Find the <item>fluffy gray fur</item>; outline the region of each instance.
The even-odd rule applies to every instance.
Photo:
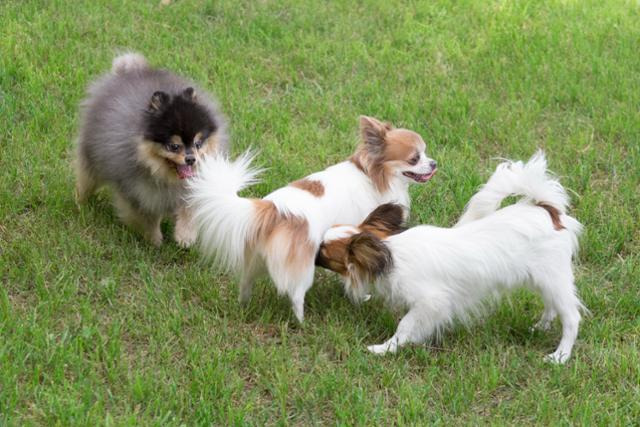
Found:
[[[113,187],[116,206],[123,221],[139,228],[156,244],[160,243],[152,228],[156,227],[159,234],[159,223],[163,217],[176,214],[184,205],[185,180],[166,181],[154,176],[146,165],[139,159],[138,146],[144,138],[145,128],[144,116],[154,92],[162,91],[170,95],[180,94],[188,87],[195,88],[198,103],[205,107],[216,123],[217,152],[227,154],[229,145],[227,123],[218,106],[208,94],[193,83],[165,70],[151,68],[143,56],[135,53],[128,53],[115,58],[110,72],[97,79],[88,89],[88,96],[82,104],[82,115],[77,147],[77,182],[76,195],[79,202],[83,202],[99,187],[106,184]],[[191,242],[181,242],[176,233],[176,240],[188,247]],[[132,221],[131,212],[135,212],[139,218]]]

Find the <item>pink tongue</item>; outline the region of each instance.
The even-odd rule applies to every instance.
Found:
[[[195,174],[191,165],[183,164],[185,165],[177,165],[177,172],[180,179],[183,179],[191,177]]]

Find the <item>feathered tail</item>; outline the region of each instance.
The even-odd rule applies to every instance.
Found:
[[[244,264],[245,251],[247,242],[254,234],[255,206],[251,199],[239,197],[237,193],[243,189],[255,183],[261,170],[251,167],[253,156],[250,152],[246,152],[233,162],[222,156],[211,156],[200,162],[198,175],[189,182],[189,195],[187,201],[193,212],[193,218],[199,237],[199,245],[203,255],[214,260],[223,270],[238,271]]]
[[[558,211],[560,215],[565,215],[569,204],[569,198],[565,190],[559,182],[548,173],[545,155],[543,151],[539,149],[526,164],[521,161],[514,162],[510,161],[501,163],[485,185],[470,199],[463,214],[455,226],[458,226],[482,218],[496,211],[505,198],[511,196],[523,196],[534,204],[538,203],[550,206]]]

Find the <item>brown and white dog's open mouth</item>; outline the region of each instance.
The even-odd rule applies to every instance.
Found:
[[[437,169],[433,169],[431,172],[424,174],[418,174],[411,172],[407,171],[403,172],[403,175],[413,180],[418,183],[423,183],[427,181],[433,177],[437,171]]]

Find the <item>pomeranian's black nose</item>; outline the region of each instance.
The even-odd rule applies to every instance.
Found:
[[[433,160],[432,161],[431,159],[430,164],[431,169],[436,169],[437,165],[437,162]]]
[[[186,164],[191,165],[193,165],[196,161],[196,160],[195,156],[189,156],[189,155],[185,157],[185,160]]]

